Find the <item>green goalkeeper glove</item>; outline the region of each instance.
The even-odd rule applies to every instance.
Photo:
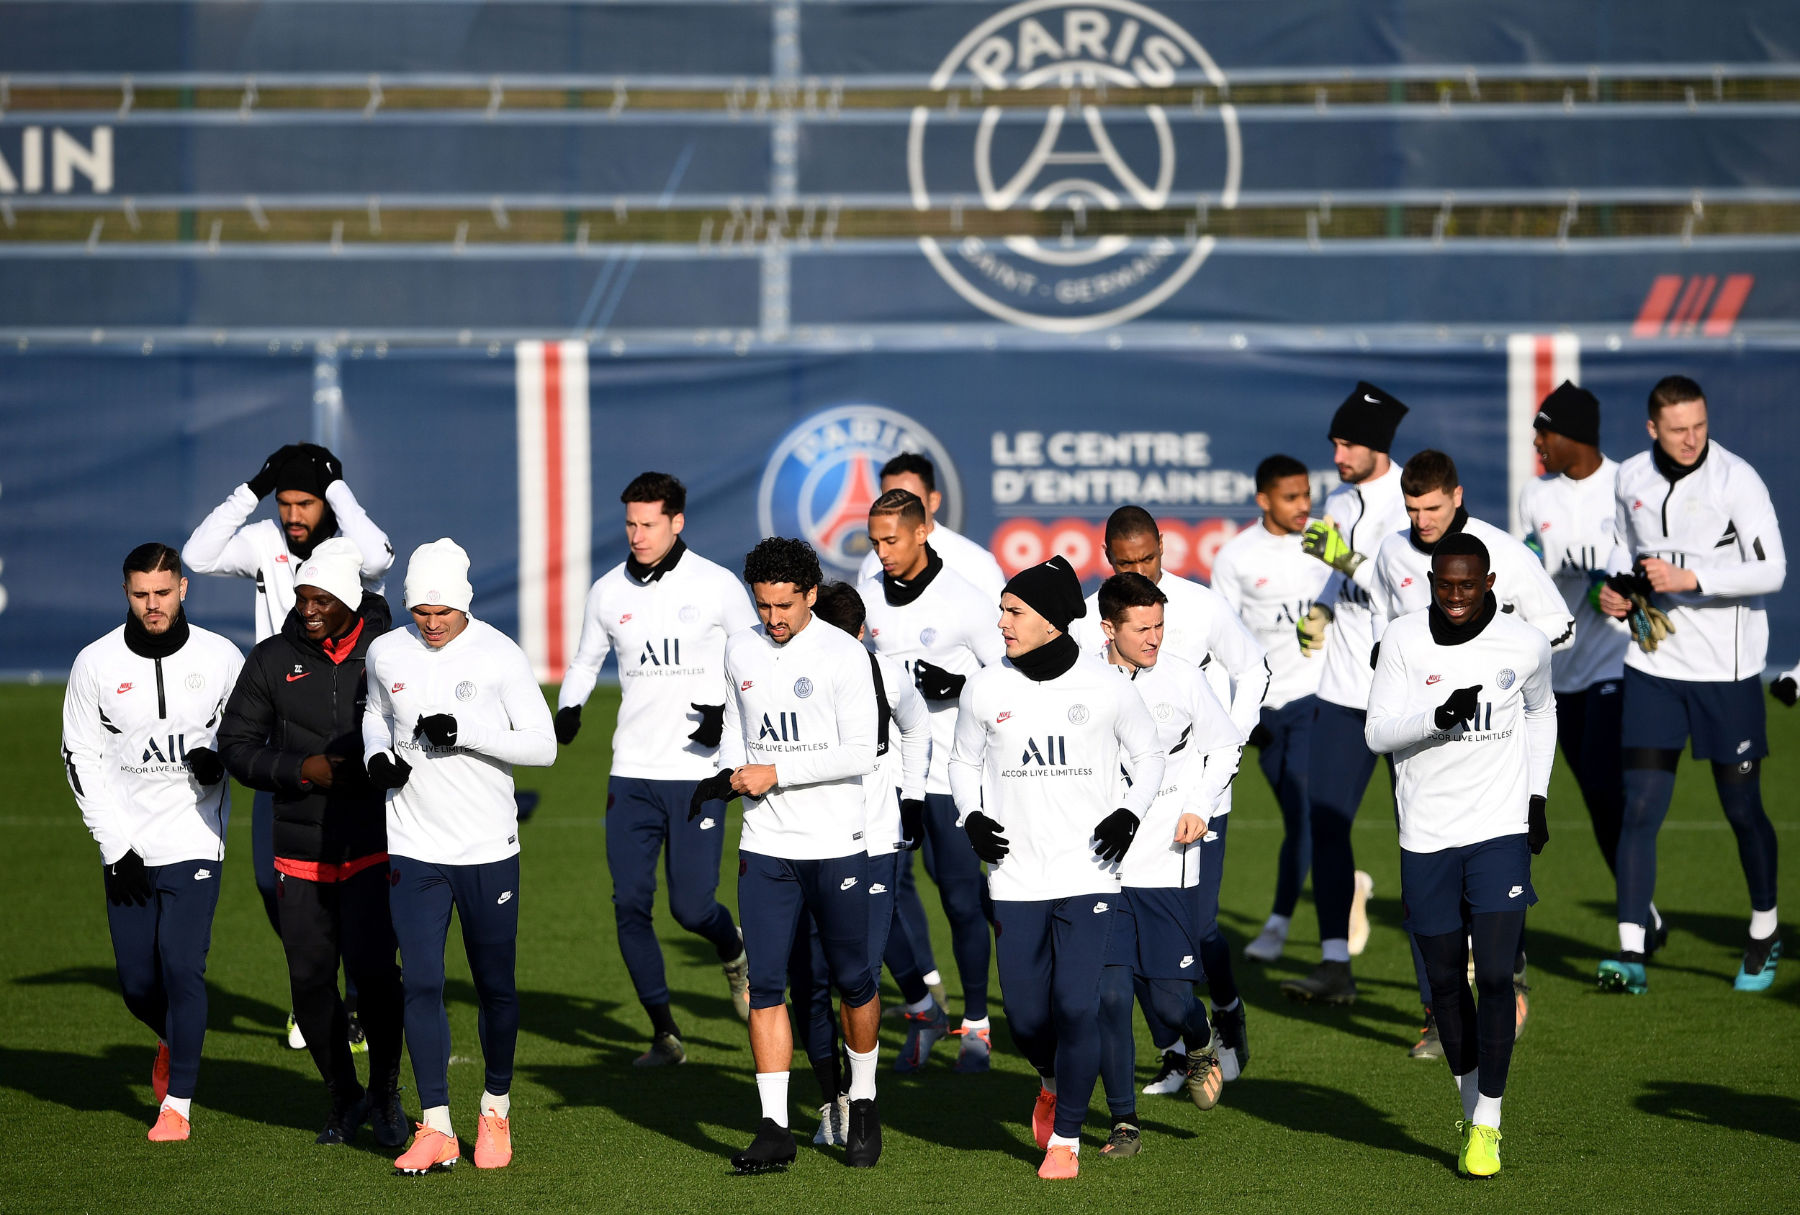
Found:
[[[1365,558],[1354,550],[1337,529],[1335,522],[1329,516],[1309,524],[1303,534],[1302,551],[1318,559],[1347,576],[1353,576]]]
[[[1333,618],[1332,610],[1320,604],[1314,604],[1303,619],[1296,625],[1299,643],[1303,656],[1310,658],[1314,652],[1322,651],[1325,645],[1326,629]]]

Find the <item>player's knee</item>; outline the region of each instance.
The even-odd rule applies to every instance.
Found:
[[[1713,762],[1712,768],[1715,785],[1722,790],[1737,790],[1745,787],[1758,785],[1760,780],[1760,759],[1750,759],[1745,761],[1723,763]],[[1727,812],[1731,811],[1728,805]]]
[[[1510,1000],[1512,995],[1512,956],[1506,956],[1485,958],[1478,955],[1475,960],[1475,985],[1478,996],[1483,1000],[1496,999]]]
[[[985,933],[985,917],[982,905],[983,880],[947,880],[941,887],[943,905],[953,927],[978,924]]]
[[[1100,1009],[1102,1018],[1111,1022],[1123,1017],[1128,1020],[1134,996],[1130,966],[1107,966],[1103,972],[1100,990]]]
[[[1194,998],[1191,985],[1175,980],[1157,980],[1150,984],[1150,1010],[1153,1016],[1164,1025],[1179,1028],[1186,1024]]]
[[[678,897],[672,890],[670,901],[670,913],[680,927],[689,932],[699,932],[709,925],[716,903],[711,891],[686,893]]]

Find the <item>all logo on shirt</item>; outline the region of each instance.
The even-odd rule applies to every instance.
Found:
[[[1027,738],[1019,763],[1023,765],[1034,765],[1054,767],[1067,766],[1066,737],[1051,735],[1044,738],[1041,747],[1037,739]]]
[[[639,657],[639,667],[647,665],[656,666],[681,666],[680,639],[664,638],[661,643],[660,649],[655,641],[647,641]]]
[[[798,712],[779,712],[772,718],[768,713],[763,715],[757,741],[772,740],[787,742],[798,742],[802,741]]]

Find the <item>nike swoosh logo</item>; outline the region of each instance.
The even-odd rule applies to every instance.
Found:
[[[308,676],[312,672],[304,672],[300,674],[288,674],[285,681],[290,683]]]
[[[1375,404],[1380,404],[1379,400],[1365,393],[1362,398],[1368,403]]]

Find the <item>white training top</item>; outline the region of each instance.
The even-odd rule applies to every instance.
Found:
[[[1498,610],[1475,637],[1454,645],[1439,644],[1432,636],[1427,610],[1394,620],[1383,639],[1373,682],[1365,731],[1366,744],[1376,753],[1394,753],[1399,846],[1414,853],[1429,853],[1527,832],[1529,797],[1546,795],[1556,747],[1556,710],[1548,642],[1539,630]],[[1443,732],[1435,728],[1435,712],[1454,690],[1480,684],[1476,717]]]
[[[1154,721],[1140,696],[1105,664],[1084,655],[1063,675],[1041,682],[1031,680],[1008,662],[979,671],[966,681],[960,699],[950,776],[960,824],[978,810],[996,821],[1010,846],[1008,855],[988,868],[988,890],[995,901],[1034,901],[1115,892],[1120,886],[1117,866],[1101,862],[1094,853],[1094,829],[1117,808],[1126,808],[1143,820],[1162,782],[1166,759]],[[1123,788],[1122,763],[1135,775],[1133,785]]]
[[[1299,648],[1297,628],[1330,579],[1332,568],[1301,551],[1302,534],[1275,536],[1259,520],[1225,543],[1214,560],[1211,585],[1234,610],[1266,652],[1271,674],[1269,689],[1262,706],[1273,710],[1317,693],[1324,666],[1322,657],[1309,658]]]
[[[123,624],[84,648],[74,660],[64,698],[62,749],[66,775],[86,825],[109,866],[134,849],[149,867],[191,860],[223,860],[231,783],[229,776],[212,786],[200,786],[184,763],[188,750],[214,747],[220,717],[243,664],[243,654],[226,638],[190,624],[188,640],[175,653],[160,659],[142,658],[128,648]]]
[[[1534,553],[1507,532],[1474,518],[1466,518],[1462,531],[1481,541],[1488,551],[1490,571],[1495,575],[1493,590],[1503,612],[1514,614],[1544,633],[1554,651],[1568,648],[1574,640],[1575,623],[1557,588]],[[1391,619],[1426,609],[1432,601],[1430,550],[1420,551],[1407,528],[1384,539],[1377,557],[1372,630],[1375,641],[1380,642]]]
[[[932,723],[927,704],[900,663],[879,655],[870,656],[881,669],[883,689],[891,717],[887,752],[878,755],[876,772],[864,780],[866,812],[865,841],[868,855],[877,856],[905,849],[905,841],[899,807],[900,799],[917,800],[924,796],[932,743]]]
[[[1617,546],[1616,483],[1619,465],[1605,458],[1599,468],[1587,478],[1578,480],[1562,474],[1534,479],[1522,488],[1517,509],[1520,531],[1542,546],[1542,560],[1577,625],[1573,645],[1553,654],[1553,685],[1558,694],[1579,692],[1602,682],[1620,679],[1631,634],[1624,623],[1597,610],[1587,600],[1594,575],[1605,576]]]
[[[196,527],[181,551],[182,562],[194,573],[255,578],[257,585],[255,636],[257,643],[278,632],[296,602],[295,577],[302,560],[291,553],[282,526],[272,518],[246,523],[260,501],[247,484],[241,484]],[[395,558],[388,536],[365,513],[346,483],[341,479],[328,486],[323,497],[336,516],[340,534],[354,541],[363,556],[362,578],[364,589],[382,594],[384,578]]]
[[[719,767],[730,770],[746,764],[774,765],[777,783],[762,799],[744,798],[741,851],[787,860],[832,859],[865,851],[866,797],[863,778],[877,771],[877,707],[868,650],[850,634],[814,618],[785,644],[773,643],[760,627],[735,633],[726,643],[727,699]]]
[[[1667,613],[1675,631],[1651,654],[1632,644],[1626,653],[1626,665],[1661,678],[1696,681],[1734,681],[1760,676],[1766,660],[1769,631],[1764,597],[1780,591],[1785,579],[1785,553],[1777,519],[1764,482],[1747,462],[1711,441],[1697,469],[1673,483],[1658,470],[1649,452],[1631,457],[1620,466],[1615,512],[1622,545],[1611,572],[1627,569],[1634,560],[1653,556],[1698,572],[1698,591],[1654,596],[1653,604]]]
[[[672,568],[659,568],[647,582],[639,582],[621,562],[595,582],[589,592],[580,641],[558,695],[558,708],[585,705],[610,648],[620,675],[621,701],[612,742],[611,774],[619,777],[677,781],[702,780],[716,770],[717,749],[704,747],[688,738],[700,718],[693,704],[720,704],[724,698],[723,652],[729,634],[755,626],[759,620],[740,581],[720,566],[685,549]]]
[[[934,521],[926,540],[943,560],[947,567],[980,590],[988,599],[988,606],[997,618],[999,598],[1006,581],[1005,575],[995,558],[987,549],[941,523]],[[879,581],[883,573],[878,556],[872,549],[861,562],[857,576],[858,586]]]
[[[858,586],[865,607],[868,642],[875,652],[900,662],[910,683],[915,660],[922,659],[954,674],[969,675],[982,667],[998,664],[1005,656],[1004,641],[998,630],[999,604],[950,569],[947,563],[912,603],[897,606],[887,603],[882,580]],[[949,795],[948,762],[955,732],[956,701],[926,701],[931,720],[931,747],[927,793]]]
[[[552,717],[527,657],[517,643],[473,616],[462,633],[439,649],[429,648],[413,625],[384,634],[368,647],[366,666],[368,698],[363,721],[364,761],[385,750],[412,766],[408,783],[386,796],[389,853],[437,865],[490,864],[519,852],[513,766],[549,767],[557,752]],[[438,714],[453,715],[457,724],[457,744],[441,748],[413,735],[418,719]]]
[[[1394,462],[1382,476],[1357,484],[1341,484],[1327,496],[1323,509],[1353,549],[1365,557],[1353,580],[1333,571],[1318,600],[1332,611],[1334,617],[1326,631],[1324,666],[1318,694],[1322,700],[1361,711],[1367,707],[1371,674],[1369,659],[1374,640],[1372,629],[1374,607],[1371,595],[1375,576],[1374,559],[1386,537],[1408,525],[1400,484],[1401,466]]]
[[[1180,815],[1191,812],[1206,822],[1214,818],[1238,769],[1245,736],[1232,721],[1198,668],[1174,655],[1159,655],[1155,666],[1136,670],[1116,665],[1112,670],[1126,677],[1149,709],[1167,762],[1158,792],[1118,870],[1123,886],[1143,888],[1189,887],[1199,880],[1200,840],[1184,845],[1173,841]]]

